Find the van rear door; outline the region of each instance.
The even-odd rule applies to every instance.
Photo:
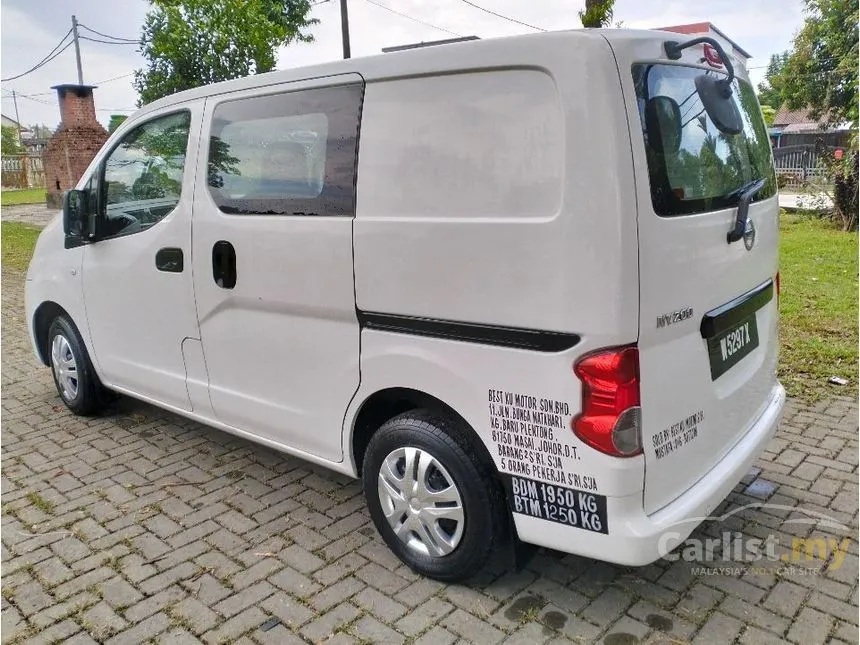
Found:
[[[615,48],[627,102],[637,180],[638,224],[640,251],[640,332],[639,339],[643,444],[646,465],[644,507],[651,514],[674,500],[709,472],[754,423],[768,403],[776,385],[777,337],[778,201],[770,146],[758,101],[748,80],[737,78],[732,83],[732,99],[741,115],[743,127],[739,135],[719,131],[697,93],[696,79],[702,75],[725,77],[724,69],[703,66],[703,46],[691,47],[680,61],[667,61],[660,45],[672,36],[653,32],[649,41]],[[742,239],[729,243],[726,235],[735,225],[740,194],[751,187],[755,193],[749,204],[749,220]],[[656,96],[664,115],[647,118],[646,107]]]

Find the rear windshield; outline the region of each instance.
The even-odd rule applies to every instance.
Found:
[[[677,65],[653,64],[636,64],[632,69],[647,155],[653,205],[657,215],[670,216],[697,213],[731,207],[737,204],[737,196],[732,193],[752,181],[763,178],[768,181],[752,201],[769,198],[775,194],[776,184],[769,141],[759,105],[750,84],[736,78],[733,82],[733,99],[742,117],[743,131],[735,135],[724,134],[712,123],[696,91],[695,78],[702,74],[719,74],[715,71]],[[645,116],[645,106],[648,100],[660,96],[670,97],[680,106],[681,124],[680,144],[675,151],[673,146],[661,151],[662,145],[649,145],[649,141],[665,141],[670,134],[659,131],[660,125],[652,127],[658,132],[648,132]]]

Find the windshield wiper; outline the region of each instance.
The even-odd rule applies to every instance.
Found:
[[[747,224],[749,204],[758,192],[763,188],[766,183],[766,179],[758,179],[750,182],[729,194],[727,197],[732,198],[737,198],[737,204],[738,208],[735,225],[727,234],[727,242],[730,244],[743,238]]]

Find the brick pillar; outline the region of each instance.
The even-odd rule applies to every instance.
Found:
[[[47,187],[47,203],[49,208],[61,208],[63,193],[75,186],[88,166],[108,137],[108,132],[97,122],[93,96],[93,86],[66,84],[53,87],[57,92],[61,118],[60,126],[48,142],[44,154],[44,165]]]

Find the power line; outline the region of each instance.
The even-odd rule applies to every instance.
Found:
[[[53,103],[40,99],[35,98],[32,96],[18,93],[17,96],[23,98],[27,99],[34,102],[40,103],[46,105],[54,105]],[[4,98],[12,98],[11,94]]]
[[[99,85],[132,76],[134,76],[134,72],[130,72],[125,74],[98,81],[96,81],[96,84]]]
[[[51,61],[65,51],[72,43],[72,42],[67,43],[64,47],[60,48],[73,30],[71,28],[63,37],[57,45],[38,63],[28,70],[20,74],[11,77],[0,79],[2,82],[6,82],[20,78],[37,70]]]
[[[123,41],[127,43],[139,44],[139,41],[122,37],[119,37],[108,35],[93,29],[82,23],[77,23],[81,28],[85,29],[90,32],[108,39],[119,41]]]
[[[4,98],[12,98],[12,92],[17,92],[17,96],[28,99],[48,105],[52,105],[52,103],[34,98],[34,97],[45,96],[49,96],[55,94],[55,91],[36,92],[25,95],[15,90],[3,88],[3,92],[7,93]],[[96,85],[100,85],[122,79],[123,78],[134,76],[134,72],[128,73],[101,80],[95,82]]]
[[[440,27],[401,12],[373,0],[364,0],[367,2],[395,14],[415,22],[437,30],[442,31],[455,36],[462,37],[462,35],[445,28]]]
[[[24,98],[34,102],[46,105],[53,106],[55,103],[36,98],[32,95],[27,95],[16,93],[16,97]],[[96,111],[111,112],[134,111],[138,109],[137,107],[123,107],[121,108],[96,108]],[[12,91],[4,88],[4,91],[9,93],[2,98],[12,99]]]
[[[106,40],[101,39],[91,38],[87,36],[78,36],[82,40],[87,40],[93,42],[109,44],[114,45],[139,45],[139,42],[121,42]]]
[[[484,12],[509,21],[515,23],[546,33],[547,30],[496,12],[478,5],[468,0],[461,0],[466,4],[472,7],[480,10]]]

